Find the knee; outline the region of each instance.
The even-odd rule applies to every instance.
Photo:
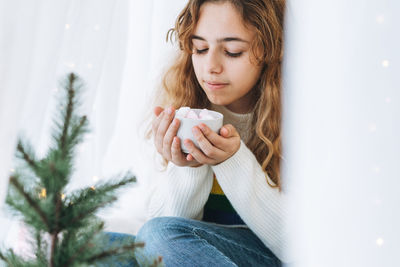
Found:
[[[136,237],[139,242],[143,242],[151,244],[155,243],[159,243],[168,242],[169,234],[175,229],[184,229],[187,224],[187,219],[182,218],[178,217],[156,217],[146,222],[140,229]]]
[[[176,249],[172,241],[177,235],[186,229],[185,225],[187,225],[186,219],[178,217],[156,217],[146,222],[140,229],[137,234],[136,238],[137,242],[143,242],[145,247],[136,252],[136,258],[142,265],[146,265],[147,263],[151,263],[160,256],[165,259],[173,254]]]

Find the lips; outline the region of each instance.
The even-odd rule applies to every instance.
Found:
[[[220,89],[226,86],[227,85],[229,84],[227,83],[226,83],[215,81],[205,81],[205,84],[208,88],[213,90]]]

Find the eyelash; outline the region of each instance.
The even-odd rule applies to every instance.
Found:
[[[225,52],[227,56],[235,58],[236,57],[240,57],[242,54],[242,52],[235,53],[231,53],[227,51],[225,51]],[[200,54],[200,55],[205,53],[206,51],[207,53],[208,48],[204,49],[200,49],[202,50],[196,49],[195,48],[195,52],[196,54]]]

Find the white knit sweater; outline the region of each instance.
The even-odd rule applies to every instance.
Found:
[[[190,167],[179,167],[170,162],[165,172],[154,183],[150,193],[149,208],[149,217],[168,216],[176,216],[201,220],[203,215],[203,208],[209,196],[212,186],[214,173],[224,193],[244,222],[281,261],[285,262],[289,261],[287,250],[288,234],[285,230],[284,223],[286,217],[285,196],[277,189],[269,186],[264,172],[253,154],[247,147],[242,137],[239,150],[230,158],[215,166],[205,165],[196,168]],[[250,123],[251,114],[236,114],[221,106],[215,106],[211,108],[224,114],[224,124],[229,123],[233,124],[241,135],[248,137],[244,125]]]

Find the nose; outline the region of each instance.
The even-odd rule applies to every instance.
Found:
[[[223,69],[223,65],[220,56],[216,50],[212,50],[210,49],[208,54],[207,55],[206,69],[208,73],[213,74],[218,74],[222,73]]]

